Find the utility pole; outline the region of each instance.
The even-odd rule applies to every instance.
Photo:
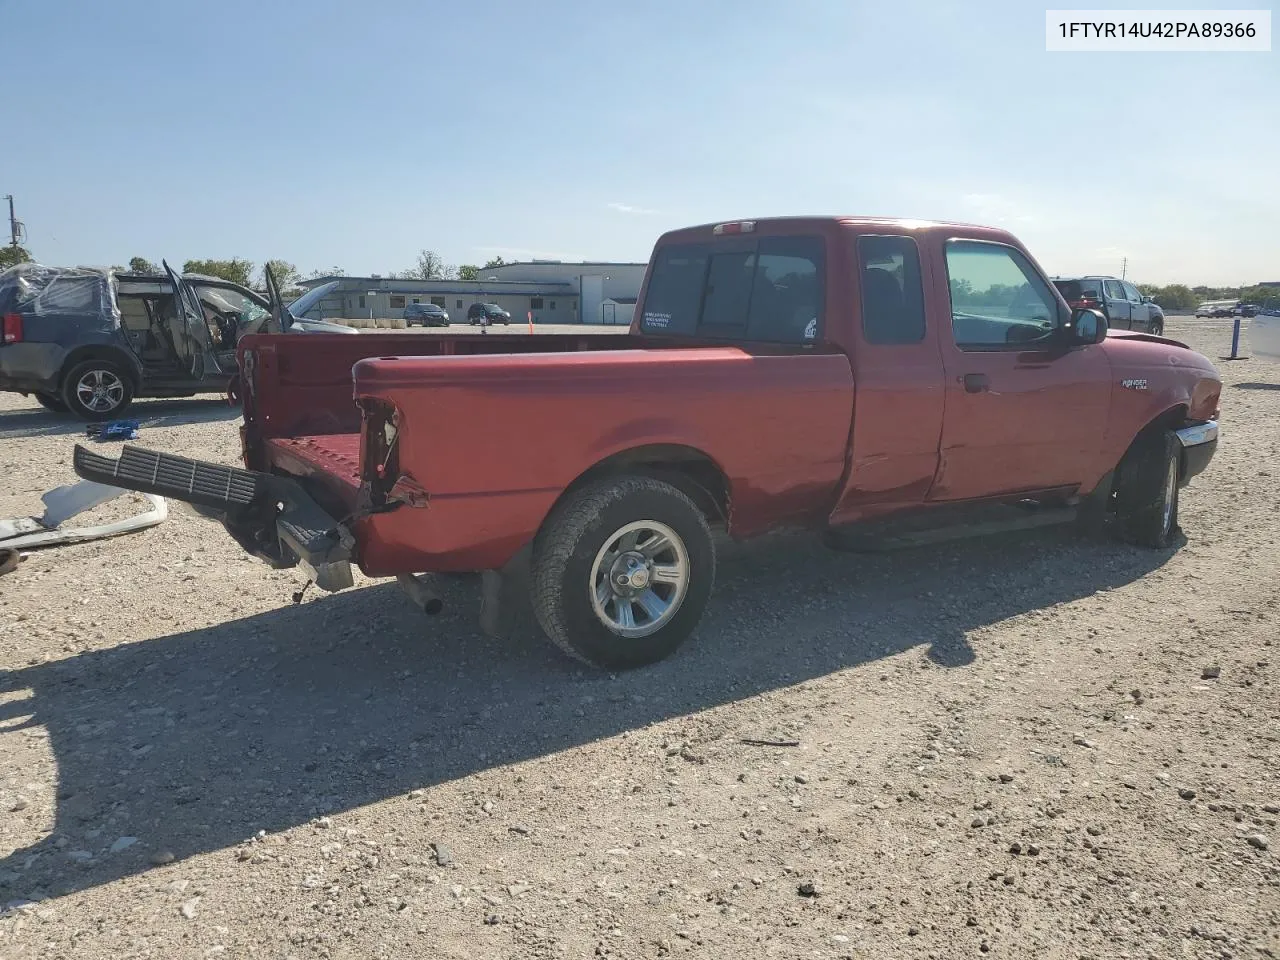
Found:
[[[13,195],[6,195],[5,198],[8,202],[9,208],[9,217],[11,240],[9,245],[15,248],[19,246],[20,240],[25,239],[25,226],[15,218],[14,199]]]
[[[1122,258],[1122,279],[1126,279],[1127,265],[1127,256]]]

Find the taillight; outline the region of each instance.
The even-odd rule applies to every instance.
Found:
[[[713,235],[734,235],[754,232],[755,221],[741,221],[718,224],[713,229]]]
[[[23,340],[23,325],[22,316],[17,313],[6,313],[3,318],[3,342],[7,344],[19,342]]]

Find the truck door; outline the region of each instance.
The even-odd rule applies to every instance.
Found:
[[[1109,326],[1118,329],[1133,329],[1133,306],[1130,302],[1121,281],[1107,279],[1103,282],[1104,300]]]
[[[1066,346],[1061,331],[1069,317],[1050,286],[1019,250],[1002,244],[969,240],[949,240],[944,246],[952,328],[941,343],[946,379],[946,396],[939,471],[929,497],[934,500],[959,500],[1076,485],[1094,474],[1100,439],[1105,433],[1110,404],[1110,364],[1100,345]]]
[[[925,289],[916,241],[910,236],[868,235],[857,237],[852,274],[857,278],[855,295],[860,307],[860,340],[854,353],[855,414],[848,481],[831,518],[832,523],[850,522],[893,504],[924,502],[937,472],[944,407],[944,375],[939,349],[939,331],[926,323]],[[946,304],[930,304],[929,316],[945,316]]]

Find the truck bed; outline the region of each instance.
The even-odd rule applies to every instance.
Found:
[[[266,441],[269,460],[278,469],[296,476],[305,477],[321,486],[333,498],[337,499],[347,511],[354,507],[360,483],[360,433],[339,433],[291,438],[271,438]]]

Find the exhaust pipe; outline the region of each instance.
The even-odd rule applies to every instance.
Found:
[[[396,579],[411,601],[425,613],[433,616],[440,613],[443,608],[443,601],[433,588],[421,577],[413,574],[399,574]]]

